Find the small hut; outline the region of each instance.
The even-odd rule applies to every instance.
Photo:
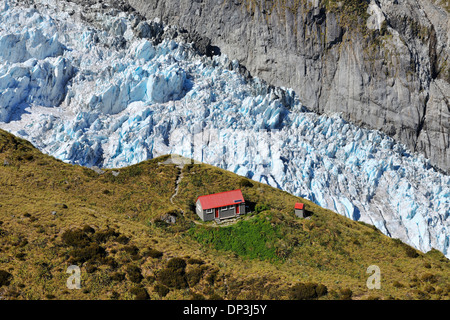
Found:
[[[304,204],[302,203],[298,203],[298,201],[295,205],[295,215],[298,217],[303,218],[305,217],[304,212]]]

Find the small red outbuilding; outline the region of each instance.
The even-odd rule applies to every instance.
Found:
[[[297,202],[295,205],[295,214],[297,217],[304,218],[304,204],[302,203]]]

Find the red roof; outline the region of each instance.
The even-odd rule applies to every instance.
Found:
[[[296,203],[295,205],[295,209],[304,209],[304,204],[302,203]]]
[[[199,196],[197,200],[199,200],[201,204],[203,210],[221,207],[230,205],[237,204],[244,202],[244,198],[240,189],[236,189],[238,190],[234,190],[213,194],[209,195]]]

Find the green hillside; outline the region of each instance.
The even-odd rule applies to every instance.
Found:
[[[450,299],[450,261],[435,249],[426,254],[419,252],[397,240],[388,238],[371,226],[354,221],[282,191],[206,164],[187,164],[183,166],[168,163],[169,156],[164,156],[121,169],[107,170],[102,174],[88,168],[67,164],[41,153],[28,142],[0,130],[0,299]],[[194,211],[196,196],[240,188],[252,212],[237,221],[218,225],[213,222],[206,223],[199,220]],[[67,289],[66,282],[70,275],[66,271],[71,264],[81,267],[81,289]],[[369,290],[365,284],[369,276],[366,271],[370,265],[377,265],[381,272],[381,288]],[[305,219],[296,218],[293,211],[294,202],[303,201],[309,217]],[[166,215],[176,218],[175,224],[166,222]]]

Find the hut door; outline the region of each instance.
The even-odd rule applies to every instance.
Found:
[[[219,209],[217,208],[215,208],[215,218],[219,218]]]
[[[236,206],[236,211],[235,209],[236,214],[240,214],[240,207],[238,203]]]

